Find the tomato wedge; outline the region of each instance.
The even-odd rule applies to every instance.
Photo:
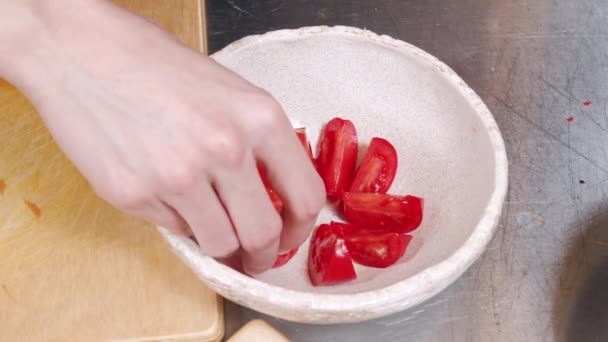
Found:
[[[314,166],[315,162],[313,155],[311,145],[307,137],[306,130],[306,128],[296,128],[295,131],[296,134],[306,151],[309,157],[313,163]]]
[[[311,241],[308,262],[308,271],[310,280],[314,286],[332,285],[341,283],[356,279],[356,275],[351,257],[345,245],[344,239],[335,234],[329,224],[322,224],[316,230]]]
[[[357,160],[357,135],[355,127],[351,121],[340,119],[342,118],[334,118],[328,122],[323,131],[319,147],[319,154],[317,160],[317,168],[325,184],[328,197],[339,197],[343,191],[349,189],[353,179]]]
[[[330,224],[333,233],[340,237],[344,237],[347,234],[353,231],[359,229],[352,225],[352,224],[333,221],[331,221]]]
[[[298,251],[298,247],[288,252],[281,254],[278,255],[273,266],[273,268],[277,268],[282,266],[286,264]]]
[[[382,138],[375,137],[371,141],[367,151],[355,176],[350,192],[367,192],[386,193],[390,187],[395,177],[398,163],[397,154],[396,150],[390,142]]]
[[[278,211],[280,215],[283,211],[284,205],[281,199],[274,189],[272,187],[268,179],[264,169],[261,165],[258,165],[257,168],[263,183],[270,198],[272,203],[277,211]]]
[[[390,266],[397,262],[403,255],[413,236],[404,234],[391,232],[380,232],[365,230],[360,230],[349,233],[345,235],[345,242],[353,260],[362,265],[378,268],[385,268]]]
[[[404,254],[413,236],[388,231],[367,229],[358,227],[351,224],[332,221],[330,224],[334,233],[344,238],[348,250],[354,262],[370,267],[383,268],[389,267],[399,260]]]
[[[371,193],[359,193],[345,192],[342,197],[344,204],[344,213],[347,220],[351,223],[359,227],[366,227],[370,229],[378,229],[387,230],[398,233],[408,233],[418,228],[422,222],[423,216],[424,199],[410,195],[406,196],[396,196],[387,194]]]
[[[281,214],[283,210],[284,206],[284,205],[281,199],[275,191],[270,187],[266,187],[267,192],[270,198],[273,205],[279,214]]]

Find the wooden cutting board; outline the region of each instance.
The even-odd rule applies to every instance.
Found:
[[[174,255],[151,225],[120,213],[95,196],[85,181],[59,150],[28,101],[6,82],[0,81],[0,241],[0,341],[92,341],[121,339],[180,340],[210,341],[219,339],[223,333],[223,319],[220,298],[205,287]],[[203,49],[199,0],[123,0],[121,4],[158,22],[193,48]]]

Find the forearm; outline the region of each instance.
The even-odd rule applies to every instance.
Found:
[[[76,87],[79,80],[78,70],[89,70],[91,76],[101,80],[122,67],[116,64],[128,59],[123,57],[134,50],[143,50],[151,47],[149,42],[164,32],[138,17],[106,0],[63,0],[59,1],[37,0],[0,0],[0,78],[4,78],[14,84],[36,104],[41,97],[48,98],[59,83]]]
[[[69,65],[76,56],[98,62],[103,56],[104,45],[110,37],[120,36],[115,31],[129,32],[120,26],[132,16],[106,0],[0,0],[0,77],[5,78],[21,88],[29,88],[40,79],[49,78],[51,72]]]

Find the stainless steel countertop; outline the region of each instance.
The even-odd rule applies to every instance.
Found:
[[[604,0],[423,0],[416,1],[380,0],[328,1],[318,0],[208,0],[210,51],[214,51],[243,36],[281,28],[338,24],[362,27],[412,43],[438,57],[452,67],[484,100],[496,118],[506,141],[510,160],[510,190],[500,227],[486,253],[453,285],[436,297],[417,307],[390,317],[354,325],[316,326],[290,323],[267,317],[232,304],[227,304],[227,336],[248,320],[262,316],[294,341],[600,341],[608,339],[608,138],[608,2]],[[584,106],[583,101],[592,101],[591,106]]]

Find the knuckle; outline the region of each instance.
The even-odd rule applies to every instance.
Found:
[[[237,167],[242,165],[244,163],[246,154],[246,147],[243,139],[236,128],[232,127],[228,128],[226,127],[214,133],[207,143],[208,151],[212,156],[214,160],[218,161],[224,165]]]
[[[269,221],[265,224],[260,227],[259,233],[254,235],[251,239],[244,247],[247,251],[252,252],[260,252],[268,249],[273,247],[278,244],[282,227],[282,222],[279,216],[277,214],[276,217]]]
[[[325,194],[324,190],[322,191],[310,191],[308,196],[304,195],[300,196],[300,202],[295,208],[293,213],[296,219],[300,221],[310,221],[316,219],[325,202]]]
[[[265,131],[271,131],[281,125],[285,119],[283,111],[279,103],[275,100],[269,95],[264,95],[259,98],[255,101],[256,105],[254,110],[256,114],[255,119],[258,127]]]
[[[146,206],[148,202],[148,194],[139,190],[134,187],[123,187],[120,186],[116,187],[112,187],[108,189],[97,191],[98,194],[112,204],[122,209],[129,210],[137,210],[142,208]]]
[[[114,206],[128,212],[137,212],[146,207],[150,201],[150,194],[146,192],[137,179],[137,177],[124,169],[120,168],[112,168],[105,166],[99,169],[102,177],[91,179],[91,185],[96,194]]]
[[[181,193],[188,190],[192,189],[192,188],[198,180],[197,173],[194,167],[185,162],[176,162],[168,164],[166,167],[164,167],[160,173],[160,181],[162,188],[169,189],[173,192]]]

